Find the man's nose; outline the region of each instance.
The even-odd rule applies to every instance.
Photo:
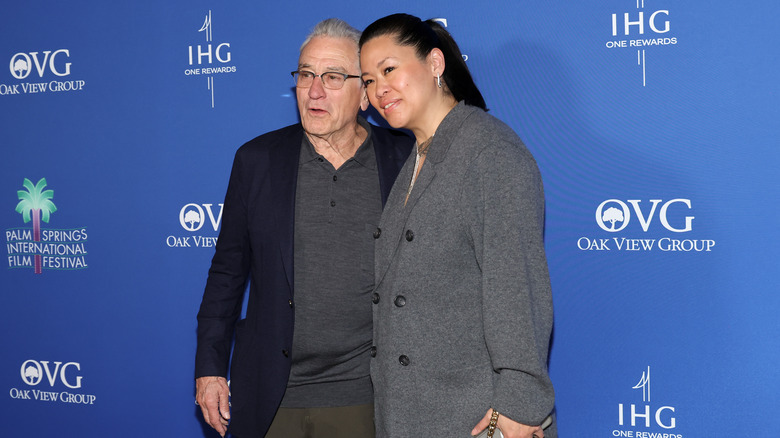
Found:
[[[308,96],[314,99],[320,98],[325,96],[325,90],[323,82],[320,76],[313,78],[311,86],[310,85]]]

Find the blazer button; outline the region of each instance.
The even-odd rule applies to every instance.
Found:
[[[407,230],[405,236],[407,241],[411,242],[414,238],[414,232],[413,234],[412,230]]]
[[[283,348],[282,353],[285,357],[289,357],[289,353],[288,350],[284,349]]]
[[[289,307],[292,308],[293,308],[294,304],[293,306],[293,302],[292,300],[288,300]]]
[[[377,227],[373,234],[373,236],[376,240],[377,239],[381,236],[381,229]]]
[[[378,304],[380,300],[380,297],[378,293],[373,293],[372,296],[372,300],[373,304]]]
[[[405,355],[401,355],[399,358],[399,363],[403,366],[408,366],[410,363],[410,359]]]
[[[404,296],[400,295],[395,298],[394,302],[397,307],[401,307],[405,306],[406,302],[406,300]]]
[[[376,357],[377,352],[377,348],[374,346],[373,345],[370,349],[370,356],[372,357]]]

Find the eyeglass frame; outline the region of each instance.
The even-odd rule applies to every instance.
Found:
[[[296,88],[310,88],[311,84],[308,86],[303,87],[298,85],[298,81],[295,76],[296,74],[305,73],[310,73],[312,76],[311,80],[313,85],[314,78],[320,77],[324,88],[333,90],[337,90],[343,88],[343,84],[347,82],[345,81],[350,78],[363,78],[359,75],[350,75],[345,73],[333,71],[328,71],[318,74],[308,70],[297,70],[290,73],[293,78],[295,83]],[[328,74],[333,74],[343,76],[344,80],[340,88],[330,88],[326,86],[324,76]],[[363,84],[363,81],[360,82]]]

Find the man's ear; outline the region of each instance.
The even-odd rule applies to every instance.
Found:
[[[367,94],[367,89],[364,85],[362,88],[363,89],[362,94],[360,105],[360,107],[362,111],[366,111],[368,108],[370,104]]]

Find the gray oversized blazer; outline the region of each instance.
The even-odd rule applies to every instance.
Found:
[[[435,437],[465,437],[491,406],[513,420],[532,425],[540,425],[553,409],[555,394],[546,369],[553,316],[550,284],[543,244],[544,204],[542,182],[535,160],[512,129],[483,110],[460,103],[444,118],[436,133],[407,205],[404,201],[414,167],[414,154],[407,160],[390,194],[375,236],[374,353],[370,370],[375,388],[377,438]],[[548,438],[555,435],[555,424],[544,433]]]

